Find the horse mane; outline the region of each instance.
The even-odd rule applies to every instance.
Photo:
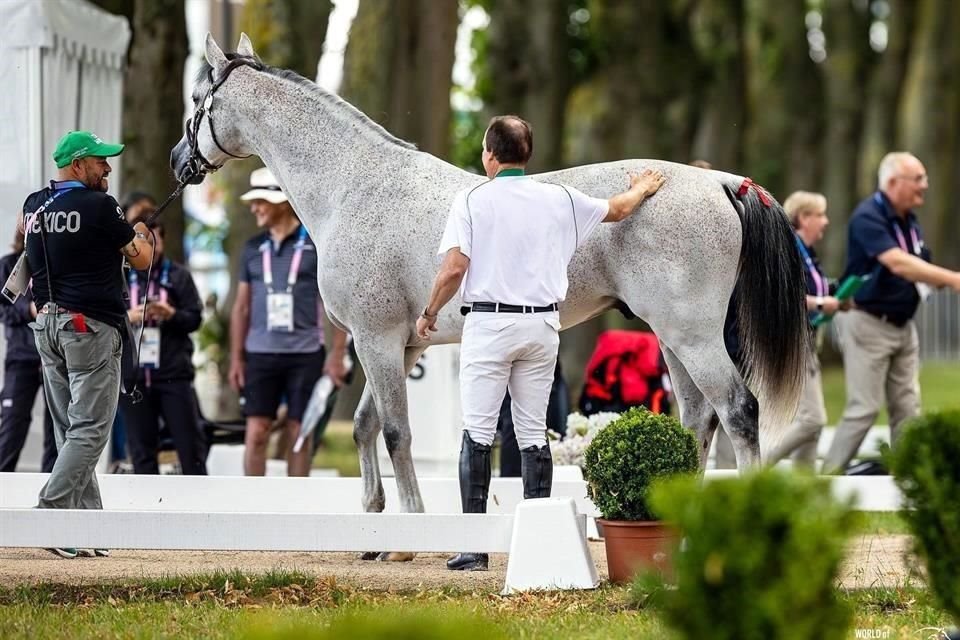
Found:
[[[346,113],[349,119],[363,126],[374,133],[387,142],[405,149],[417,150],[416,145],[395,136],[350,103],[336,95],[325,90],[314,82],[291,70],[269,66],[261,62],[265,73],[303,87],[330,107]],[[212,80],[212,66],[204,59],[193,84]],[[229,61],[243,56],[233,52],[224,54]]]

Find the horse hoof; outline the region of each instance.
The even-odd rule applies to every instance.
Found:
[[[371,561],[378,560],[381,553],[379,552],[364,552],[360,554],[359,559],[367,561]]]
[[[415,556],[415,553],[409,552],[381,552],[377,558],[378,561],[385,562],[409,562],[413,560]]]

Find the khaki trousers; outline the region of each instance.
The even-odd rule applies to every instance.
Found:
[[[89,317],[85,319],[87,330],[82,333],[76,332],[71,314],[42,313],[31,323],[38,351],[42,360],[45,398],[53,420],[58,456],[46,483],[41,490],[38,504],[39,508],[102,509],[102,504],[95,469],[101,453],[108,442],[119,399],[121,366],[121,338],[118,329]]]
[[[891,442],[895,444],[899,429],[905,420],[919,415],[920,407],[919,372],[919,342],[916,327],[912,320],[902,327],[897,327],[862,311],[854,310],[845,314],[837,328],[843,353],[847,398],[844,414],[824,463],[822,473],[842,473],[855,455],[876,418],[886,398],[891,430]]]
[[[808,358],[808,366],[795,418],[781,441],[768,455],[764,462],[771,465],[790,455],[796,465],[812,469],[815,465],[817,454],[817,447],[822,429],[826,422],[827,418],[822,386],[821,368],[818,356],[814,353]]]

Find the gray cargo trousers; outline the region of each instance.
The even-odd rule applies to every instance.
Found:
[[[84,316],[82,320],[75,320],[74,316],[49,304],[31,325],[42,364],[46,401],[52,416],[58,457],[47,481],[39,495],[38,508],[102,509],[99,487],[95,477],[95,468],[101,454],[108,441],[118,402],[121,371],[121,340],[119,331],[110,325]]]

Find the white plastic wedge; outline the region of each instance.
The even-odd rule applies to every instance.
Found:
[[[503,595],[529,590],[588,589],[596,588],[599,583],[599,578],[588,547],[586,536],[586,516],[577,512],[573,498],[542,498],[522,501],[516,508],[505,583]]]

